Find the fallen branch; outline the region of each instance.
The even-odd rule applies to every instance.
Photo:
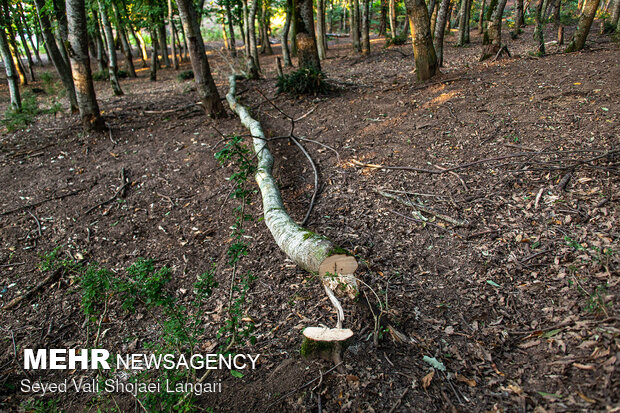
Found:
[[[15,298],[2,307],[3,310],[7,311],[19,306],[22,302],[32,297],[41,290],[48,284],[55,281],[60,278],[63,270],[62,268],[59,268],[54,271],[46,276],[41,282],[31,289],[23,294]]]
[[[63,199],[70,196],[75,195],[87,189],[88,188],[83,188],[76,190],[69,193],[52,197],[23,206],[7,211],[0,213],[0,216],[8,215],[22,210],[36,207],[50,201],[61,199]]]
[[[413,202],[409,200],[393,194],[379,190],[375,190],[375,192],[382,196],[392,199],[404,205],[409,206],[420,211],[434,216],[437,218],[452,224],[456,226],[464,226],[468,225],[468,222],[464,220],[459,220],[437,212],[423,205]]]

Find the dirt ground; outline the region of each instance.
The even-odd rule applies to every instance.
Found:
[[[310,325],[335,325],[335,314],[319,282],[286,259],[261,220],[261,198],[255,194],[249,212],[256,219],[246,225],[251,247],[241,266],[258,277],[250,287],[246,315],[255,321],[257,344],[236,351],[262,354],[260,366],[239,379],[222,370],[212,377],[222,381],[222,393],[198,397],[197,405],[217,411],[618,411],[620,407],[619,263],[620,56],[618,43],[592,32],[584,52],[563,55],[550,44],[546,58],[532,57],[532,28],[528,28],[517,40],[506,40],[513,57],[479,63],[480,37],[474,33],[470,47],[454,48],[455,35],[447,37],[442,74],[426,84],[416,84],[411,44],[383,49],[383,39],[374,39],[370,57],[358,57],[344,38],[332,42],[322,69],[338,90],[326,96],[295,98],[276,94],[274,57],[262,56],[263,79],[239,84],[242,103],[249,105],[269,136],[286,135],[290,123],[257,92],[261,91],[292,117],[307,116],[296,123],[296,135],[322,143],[303,141],[320,170],[320,192],[307,227],[355,253],[361,263],[358,275],[386,304],[378,345],[373,342],[374,321],[366,301],[378,302],[367,286],[358,302],[345,301],[345,325],[356,333],[339,372],[330,362],[300,357],[301,330]],[[178,81],[176,71],[162,68],[157,82],[149,82],[147,68],[135,79],[122,79],[123,97],[114,97],[107,82],[97,82],[97,97],[111,133],[85,135],[75,114],[42,115],[28,129],[0,135],[0,295],[4,304],[38,283],[42,276],[37,267],[41,255],[62,244],[64,253],[120,271],[141,256],[173,269],[172,291],[182,303],[196,276],[210,267],[212,260],[221,265],[217,275],[221,287],[229,284],[230,272],[223,264],[230,239],[234,201],[228,199],[232,166],[222,167],[213,157],[223,135],[247,135],[236,116],[212,122],[196,107],[192,81]],[[89,333],[73,277],[64,277],[14,310],[0,310],[0,410],[16,410],[34,396],[21,393],[21,348],[83,348]],[[274,171],[288,211],[298,222],[304,217],[313,189],[312,169],[303,155],[285,139],[269,142],[276,161]],[[159,328],[151,316],[131,317],[110,310],[99,345],[117,353],[141,347]],[[209,330],[204,346],[211,345],[226,313],[227,287],[217,288],[203,315]],[[54,397],[65,411],[93,410],[91,396],[70,393]],[[221,96],[226,93],[229,66],[212,50],[209,55]],[[89,210],[116,194],[123,167],[130,183],[123,202],[114,202]],[[115,401],[127,411],[141,408],[131,396],[117,395]],[[378,193],[382,191],[425,206],[421,212]],[[424,356],[440,360],[446,371],[432,370]],[[6,109],[8,94],[4,80],[0,92],[0,109]],[[47,371],[40,378],[49,381],[62,375]],[[375,165],[411,168],[385,170]]]

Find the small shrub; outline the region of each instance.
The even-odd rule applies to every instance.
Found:
[[[326,93],[331,89],[329,84],[326,81],[325,75],[320,71],[313,68],[303,67],[295,71],[278,78],[277,83],[278,93],[287,93],[293,95],[315,94]]]
[[[99,71],[93,72],[92,77],[94,81],[101,81],[108,80],[108,72],[104,70],[105,71]]]
[[[8,109],[5,113],[5,118],[0,121],[6,127],[9,132],[25,128],[33,121],[35,116],[41,112],[38,107],[36,96],[29,92],[27,92],[22,95],[22,109]]]
[[[186,71],[180,72],[177,77],[179,81],[183,81],[191,79],[195,78],[194,77],[194,73],[192,70],[188,70]]]
[[[129,76],[128,72],[123,70],[118,70],[117,73],[117,77],[120,78],[128,78]]]
[[[42,82],[47,85],[48,84],[52,83],[54,80],[53,75],[49,72],[43,72],[40,76]]]
[[[407,34],[406,33],[402,33],[396,36],[387,37],[385,47],[388,47],[394,45],[401,45],[405,44],[408,38]]]

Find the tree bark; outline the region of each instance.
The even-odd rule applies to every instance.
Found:
[[[470,4],[470,0],[461,0],[461,5],[459,15],[460,16],[459,21],[459,37],[457,42],[457,46],[463,46],[469,42],[467,38],[467,31],[469,26],[468,15],[468,9]]]
[[[273,55],[273,50],[270,43],[269,32],[269,28],[270,20],[269,11],[266,4],[266,1],[261,1],[260,15],[259,20],[261,23],[259,29],[261,33],[261,54]]]
[[[600,2],[600,0],[585,0],[584,11],[579,20],[577,28],[570,41],[565,51],[567,53],[581,50],[584,46],[594,18]]]
[[[285,23],[282,32],[281,36],[282,54],[284,63],[286,67],[291,67],[292,65],[290,54],[288,38],[290,29],[291,21],[291,17],[293,4],[293,0],[287,0],[286,7],[286,12]]]
[[[362,0],[361,15],[361,39],[362,55],[370,55],[370,4],[369,0]]]
[[[388,19],[388,1],[386,0],[380,0],[380,15],[379,36],[385,36],[387,31]],[[330,30],[331,32],[331,26],[330,28],[329,32]]]
[[[520,28],[525,26],[524,13],[524,7],[523,0],[516,0],[515,5],[515,15],[514,19],[515,23],[515,32],[517,32],[518,33]]]
[[[615,28],[618,26],[620,19],[620,0],[615,0],[612,12],[611,21],[612,26]]]
[[[0,17],[1,21],[0,28],[0,51],[4,64],[8,83],[10,98],[10,105],[13,110],[21,110],[21,98],[19,88],[18,78],[16,70],[11,54],[6,34],[4,27],[8,27],[8,21],[6,23],[4,13],[0,12],[1,16]]]
[[[236,42],[233,23],[233,18],[232,11],[230,5],[230,0],[225,0],[225,5],[227,22],[229,33],[230,43],[231,47],[230,50],[231,56],[236,57],[237,55]]]
[[[357,283],[353,275],[357,267],[357,262],[353,256],[341,253],[342,250],[323,237],[305,229],[293,221],[284,208],[282,197],[275,180],[272,175],[273,157],[267,146],[267,140],[259,122],[252,118],[246,108],[238,103],[235,97],[236,87],[235,74],[230,77],[230,92],[225,96],[232,111],[239,115],[241,122],[250,132],[253,138],[253,146],[258,162],[255,178],[262,194],[264,220],[276,243],[285,254],[294,262],[306,271],[313,273],[318,273],[324,283],[330,278],[329,274],[336,275],[336,282],[342,282],[343,288],[347,294],[355,293],[357,289]]]
[[[325,41],[325,30],[324,32],[325,24],[325,0],[316,0],[317,8],[317,14],[316,31],[317,43],[318,55],[320,60],[324,60],[326,58]]]
[[[51,27],[48,15],[44,12],[45,0],[35,0],[35,5],[41,28],[42,33],[48,53],[48,57],[52,62],[67,92],[70,104],[70,108],[72,112],[78,112],[78,106],[75,88],[71,72],[71,67],[67,66],[57,46]]]
[[[537,45],[537,49],[536,54],[539,56],[544,56],[545,54],[544,34],[543,33],[542,16],[543,4],[544,0],[538,0],[535,13],[535,23],[534,38]]]
[[[150,73],[150,81],[154,83],[157,79],[157,70],[159,65],[158,58],[159,48],[157,36],[157,32],[154,28],[151,31],[151,50]]]
[[[319,72],[321,69],[320,60],[319,58],[315,33],[314,28],[313,7],[312,0],[295,0],[295,12],[297,32],[295,40],[297,44],[299,67],[313,68]]]
[[[483,49],[480,61],[482,61],[498,53],[501,47],[501,25],[503,12],[506,4],[506,0],[499,0],[489,20],[487,20],[487,29],[483,37]]]
[[[55,14],[56,20],[58,39],[59,42],[58,47],[65,61],[67,66],[70,67],[70,59],[68,53],[68,27],[67,18],[66,7],[65,3],[61,0],[52,0],[53,8]]]
[[[38,49],[33,42],[33,34],[31,30],[28,22],[26,19],[26,15],[21,2],[17,2],[20,11],[19,16],[21,23],[24,28],[29,42],[37,61],[38,65],[42,66],[43,63],[41,59],[40,54]],[[37,41],[37,47],[38,45],[38,39]]]
[[[24,33],[24,29],[21,23],[20,18],[21,14],[14,19],[18,34],[27,60],[28,66],[32,81],[36,81],[34,69],[34,64],[27,41],[26,42],[26,37]]]
[[[405,1],[413,45],[415,64],[416,62],[417,80],[422,81],[429,79],[438,73],[438,63],[434,48],[430,31],[430,22],[426,5],[423,0],[405,0]]]
[[[439,66],[443,66],[443,44],[447,19],[450,7],[451,0],[442,0],[440,6],[438,14],[435,28],[434,41],[434,45]]]
[[[396,4],[395,0],[388,0],[389,14],[389,21],[391,36],[393,38],[397,36],[396,31],[397,26],[396,21]]]
[[[206,113],[213,118],[218,118],[226,116],[217,88],[212,77],[208,60],[199,26],[198,17],[192,0],[178,0],[177,2],[185,33],[189,41],[190,57],[194,74],[194,78],[199,96]]]
[[[179,70],[179,65],[176,47],[175,38],[175,27],[173,19],[173,13],[172,0],[167,0],[168,13],[168,17],[170,32],[171,49],[172,54],[171,59],[172,57],[172,63],[174,70]]]
[[[133,61],[133,55],[129,41],[128,37],[125,23],[124,18],[121,14],[119,9],[113,1],[112,5],[116,20],[117,26],[117,31],[120,38],[123,49],[126,62],[126,66],[129,77],[133,78],[137,77]]]
[[[355,51],[361,52],[360,32],[360,19],[359,0],[350,0],[351,13],[350,14],[350,28],[352,40],[352,44]]]
[[[248,43],[250,56],[250,60],[248,63],[248,73],[251,78],[258,78],[260,70],[260,64],[257,46],[256,29],[255,24],[258,5],[258,0],[252,0],[252,3],[250,7],[248,7],[248,22],[247,27]]]
[[[105,130],[105,124],[103,119],[100,114],[99,107],[96,98],[93,84],[88,51],[87,38],[87,29],[85,7],[84,0],[66,0],[66,9],[68,21],[68,41],[70,48],[69,54],[79,110],[84,128],[88,130]]]
[[[140,51],[140,55],[142,62],[142,67],[145,68],[147,67],[148,54],[145,41],[139,30],[137,32],[132,26],[131,28],[130,26],[132,35],[134,38],[134,40],[139,47]]]
[[[109,61],[103,41],[101,35],[100,24],[98,14],[93,8],[93,16],[95,33],[94,34],[94,39],[96,47],[96,57],[98,65],[98,71],[101,73],[105,73]]]
[[[167,67],[171,67],[170,60],[168,54],[168,46],[166,34],[165,22],[162,21],[157,27],[159,44],[160,45],[163,64]]]
[[[479,13],[478,30],[479,33],[482,34],[484,30],[484,24],[483,26],[484,20],[484,12],[486,0],[482,0],[481,8]],[[522,0],[515,0],[517,1],[521,1],[522,3]]]
[[[107,15],[107,12],[103,4],[102,0],[98,0],[99,10],[104,30],[104,33],[109,52],[109,63],[108,70],[110,82],[114,95],[119,96],[124,94],[120,86],[117,75],[118,69],[115,46],[114,43],[114,38],[110,22]]]

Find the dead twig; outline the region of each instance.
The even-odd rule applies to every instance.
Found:
[[[401,404],[403,400],[409,392],[410,388],[408,385],[407,388],[405,390],[396,402],[389,411],[389,413],[393,413]]]
[[[305,217],[300,225],[304,227],[307,223],[315,203],[316,197],[318,193],[319,189],[319,183],[318,170],[316,165],[312,158],[303,145],[291,134],[290,138],[298,147],[306,157],[311,165],[313,170],[314,178],[314,190]]]
[[[27,211],[33,218],[35,221],[37,225],[38,236],[41,237],[42,235],[41,225],[39,220],[38,219],[34,214],[29,211]]]
[[[29,299],[41,290],[48,284],[57,280],[62,275],[63,269],[59,268],[49,274],[38,284],[34,287],[28,291],[17,297],[16,297],[4,306],[1,308],[6,311],[7,311],[19,306],[22,302]]]
[[[0,216],[8,215],[22,210],[36,207],[50,201],[61,199],[71,196],[75,195],[86,190],[88,188],[83,188],[70,192],[66,194],[56,196],[48,198],[29,204],[7,211],[0,213]]]
[[[130,184],[130,182],[124,180],[126,179],[124,171],[124,167],[121,171],[121,176],[123,181],[125,181],[118,190],[117,190],[113,196],[106,200],[88,209],[83,215],[87,215],[94,210],[111,202],[115,200],[120,194],[124,192],[126,187]]]
[[[452,224],[456,226],[464,226],[469,225],[467,221],[455,219],[446,215],[437,212],[425,206],[411,201],[390,193],[379,190],[375,190],[376,193],[383,196],[396,201],[404,205],[409,206],[413,208],[434,216],[437,218]]]

